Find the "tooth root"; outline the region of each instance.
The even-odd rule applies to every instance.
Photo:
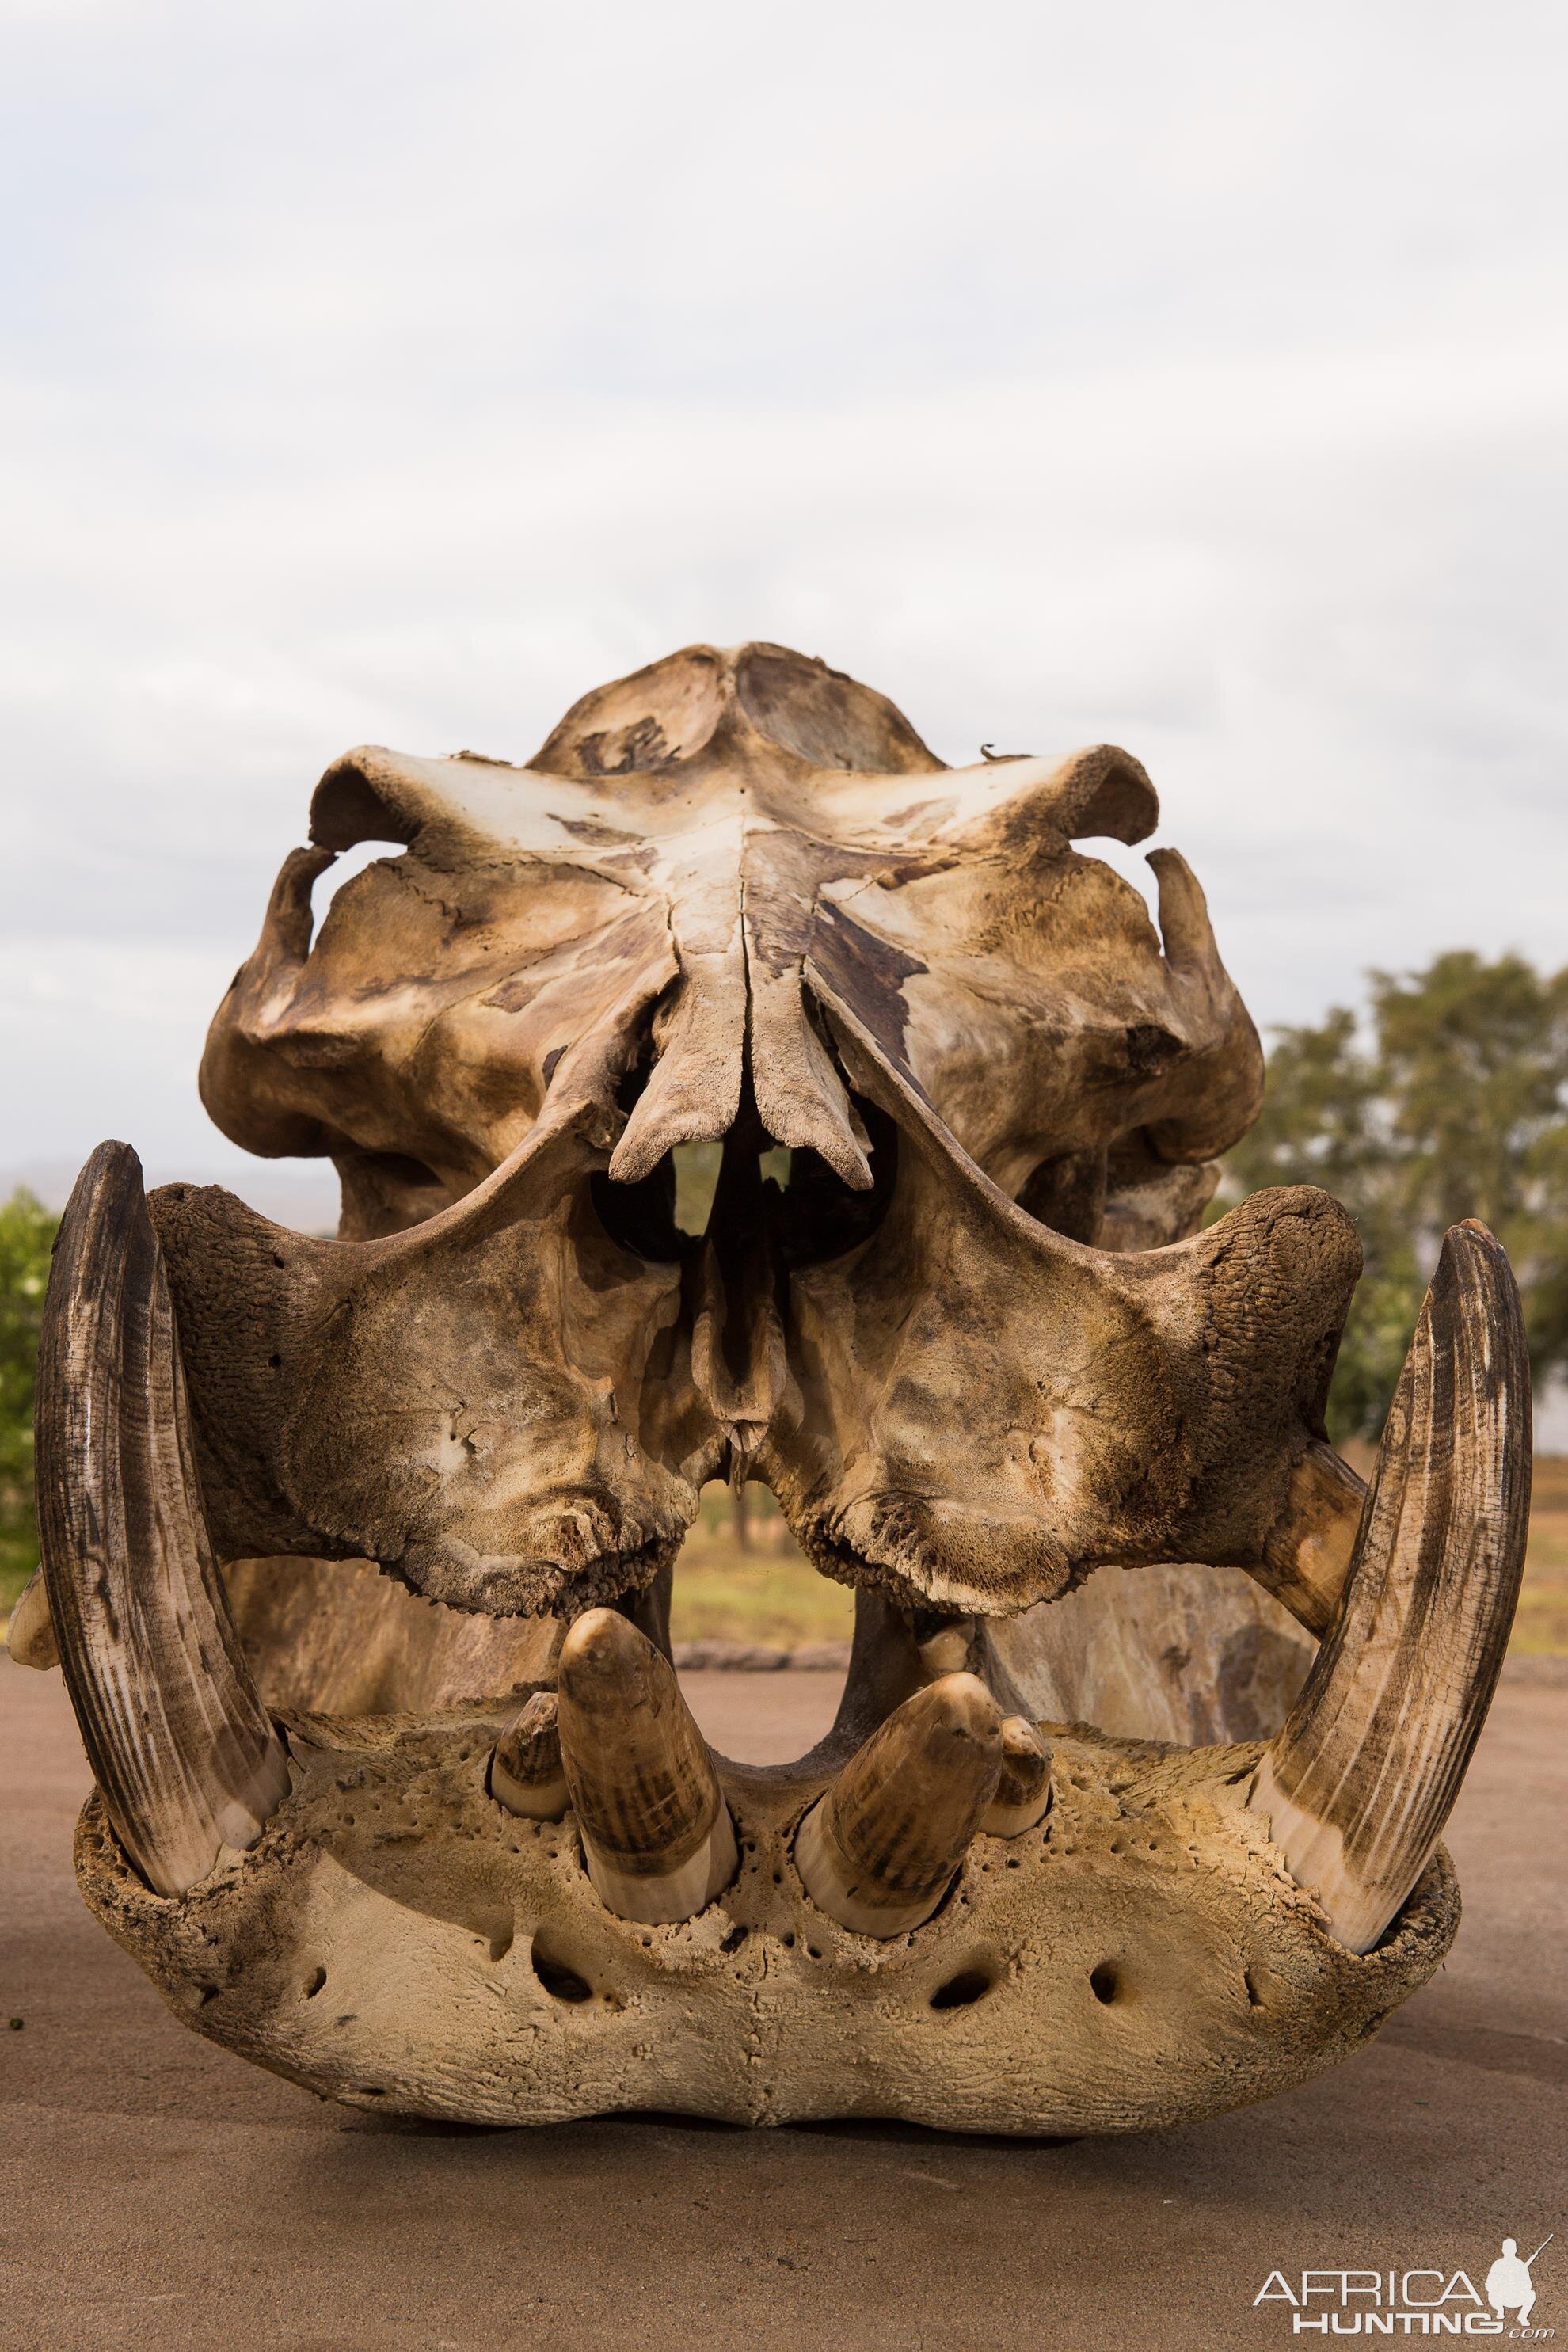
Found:
[[[9,1656],[18,1664],[42,1671],[60,1664],[42,1569],[34,1572],[11,1611],[5,1643]]]
[[[979,1824],[984,1832],[1001,1838],[1012,1838],[1037,1825],[1049,1808],[1051,1751],[1034,1725],[1022,1716],[1009,1716],[1001,1725],[1002,1765],[995,1792]]]
[[[818,1907],[855,1932],[885,1938],[907,1932],[930,1916],[944,1896],[998,1788],[1003,1759],[1002,1718],[985,1684],[969,1673],[952,1673],[913,1694],[879,1727],[803,1822],[795,1838],[795,1860],[802,1880]]]
[[[139,1160],[126,1145],[102,1144],[79,1178],[62,1224],[44,1311],[37,1392],[40,1544],[49,1606],[69,1695],[110,1820],[123,1848],[156,1892],[176,1895],[205,1877],[226,1853],[251,1844],[289,1787],[286,1751],[259,1701],[241,1655],[207,1535],[191,1442],[188,1410],[163,1255],[146,1208]]]
[[[1317,1894],[1337,1939],[1357,1952],[1375,1946],[1426,1864],[1457,1795],[1497,1683],[1517,1599],[1528,1519],[1530,1469],[1530,1373],[1518,1293],[1502,1250],[1486,1228],[1469,1222],[1447,1233],[1386,1424],[1369,1499],[1339,1612],[1289,1718],[1260,1765],[1247,1804],[1265,1815],[1298,1883]]]
[[[558,1670],[557,1719],[562,1766],[583,1841],[588,1876],[605,1906],[622,1917],[654,1924],[695,1916],[729,1882],[739,1865],[734,1832],[710,1751],[683,1700],[672,1664],[624,1615],[600,1607],[575,1620],[563,1643]]]
[[[511,1813],[542,1821],[558,1821],[566,1811],[570,1800],[562,1758],[555,1693],[539,1690],[531,1695],[495,1745],[489,1769],[489,1793]]]

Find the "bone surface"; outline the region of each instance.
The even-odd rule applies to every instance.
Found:
[[[567,1810],[569,1792],[562,1758],[555,1694],[542,1691],[532,1694],[496,1743],[489,1767],[489,1792],[512,1813],[542,1821],[558,1820]]]
[[[178,1895],[205,1877],[226,1850],[248,1847],[289,1787],[286,1754],[243,1665],[206,1533],[189,1440],[183,1377],[160,1250],[145,1207],[139,1160],[123,1144],[107,1143],[89,1160],[66,1209],[47,1297],[39,1360],[37,1423],[41,1548],[51,1612],[73,1706],[109,1817],[128,1853],[159,1894]]]
[[[738,1858],[733,1831],[711,1757],[681,1696],[673,1666],[635,1626],[615,1611],[596,1609],[575,1621],[560,1655],[557,1722],[559,1752],[592,1884],[605,1906],[624,1918],[654,1923],[689,1918],[705,1907],[734,1874]]]
[[[1170,2125],[1289,2088],[1352,2052],[1441,1959],[1458,1914],[1438,1832],[1479,1723],[1513,1603],[1528,1444],[1522,1350],[1505,1268],[1487,1236],[1449,1238],[1370,1496],[1324,1439],[1330,1376],[1362,1255],[1349,1215],[1313,1186],[1265,1189],[1205,1227],[1223,1154],[1257,1114],[1262,1060],[1193,875],[1174,850],[1152,854],[1157,907],[1078,843],[1143,840],[1159,814],[1150,778],[1116,746],[947,769],[889,701],[819,661],[760,645],[689,648],[582,698],[530,763],[359,749],[330,767],[207,1042],[203,1095],[226,1134],[265,1153],[330,1155],[343,1188],[338,1235],[291,1234],[216,1186],[142,1188],[123,1146],[95,1154],[65,1225],[39,1389],[47,1612],[25,1602],[17,1639],[41,1655],[51,1616],[99,1787],[81,1819],[78,1873],[89,1901],[197,2032],[365,2109],[506,2123],[654,2108],[754,2122],[856,2114],[983,2131],[1117,2131]],[[709,1752],[668,1664],[673,1577],[707,1486],[760,1479],[816,1569],[854,1588],[855,1635],[837,1718],[796,1763],[749,1769]],[[344,880],[317,923],[310,893],[342,853],[377,840],[390,852]]]
[[[1358,1953],[1374,1947],[1427,1863],[1457,1795],[1500,1672],[1521,1573],[1529,1509],[1530,1370],[1518,1295],[1502,1251],[1486,1228],[1468,1223],[1448,1231],[1386,1424],[1363,1529],[1340,1612],[1289,1717],[1261,1765],[1251,1797],[1299,1883],[1316,1894],[1339,1940]]]
[[[794,1853],[802,1883],[820,1908],[857,1933],[884,1938],[905,1933],[929,1919],[946,1894],[997,1790],[1003,1765],[1002,1717],[991,1694],[975,1675],[949,1673],[904,1702],[876,1731],[801,1824]]]

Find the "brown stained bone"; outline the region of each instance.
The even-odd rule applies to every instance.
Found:
[[[758,1458],[805,1549],[825,1572],[886,1587],[942,1610],[1002,1615],[1065,1592],[1099,1564],[1192,1560],[1247,1567],[1291,1602],[1305,1588],[1302,1575],[1266,1565],[1266,1555],[1292,1559],[1286,1531],[1303,1490],[1302,1462],[1319,1450],[1329,1374],[1362,1254],[1350,1218],[1327,1194],[1304,1187],[1259,1192],[1208,1231],[1158,1253],[1110,1256],[1048,1230],[1004,1196],[963,1153],[914,1079],[838,998],[833,1028],[858,1089],[898,1122],[898,1180],[886,1215],[858,1251],[793,1273],[786,1340],[796,1394],[768,1433]],[[1350,1527],[1359,1516],[1357,1482],[1310,1487],[1308,1535],[1321,1549],[1325,1491]]]
[[[1057,1596],[1103,1559],[1244,1561],[1321,1624],[1335,1597],[1293,1559],[1289,1518],[1354,1266],[1346,1221],[1316,1194],[1270,1216],[1255,1209],[1164,1263],[1100,1255],[1100,1234],[1174,1237],[1202,1212],[1213,1154],[1243,1131],[1258,1098],[1258,1042],[1220,961],[1200,889],[1175,852],[1155,851],[1160,930],[1129,886],[1069,845],[1089,833],[1140,840],[1158,814],[1148,776],[1115,747],[947,771],[882,698],[779,647],[691,648],[580,703],[531,768],[359,751],[328,771],[312,806],[316,847],[285,869],[258,948],[214,1023],[203,1087],[220,1125],[260,1149],[331,1150],[345,1176],[344,1242],[301,1245],[213,1193],[158,1200],[197,1391],[203,1482],[226,1550],[373,1556],[426,1596],[483,1611],[585,1606],[653,1580],[667,1568],[707,1478],[758,1465],[818,1565],[921,1602],[994,1614]],[[722,1135],[726,1173],[707,1244],[693,1253],[657,1206],[673,1146]],[[346,885],[313,939],[308,896],[326,854],[370,837],[405,849]],[[994,1508],[947,1491],[955,1396],[983,1422],[973,1470]],[[798,1163],[775,1211],[756,1185],[756,1149],[776,1139]],[[915,1403],[889,1427],[876,1391]],[[874,1443],[856,1435],[868,1387]]]
[[[569,1793],[562,1756],[556,1694],[541,1690],[531,1695],[498,1740],[490,1759],[489,1784],[491,1795],[511,1813],[542,1821],[558,1821],[567,1809]]]
[[[971,1674],[947,1674],[908,1699],[884,1721],[804,1820],[795,1839],[794,1860],[803,1884],[819,1908],[856,1933],[884,1938],[906,1933],[928,1919],[942,1901],[997,1791],[1005,1756],[1000,1712],[985,1685]]]
[[[737,1115],[747,1044],[763,1122],[781,1143],[818,1152],[850,1187],[866,1183],[865,1141],[802,982],[808,961],[858,976],[865,1017],[885,1024],[967,1152],[1010,1194],[1064,1154],[1110,1155],[1139,1194],[1171,1166],[1200,1166],[1245,1131],[1260,1097],[1261,1057],[1250,1023],[1220,964],[1196,887],[1173,852],[1155,852],[1164,950],[1137,891],[1069,845],[1088,834],[1141,840],[1158,818],[1153,788],[1138,762],[1115,748],[946,770],[886,700],[816,661],[761,644],[726,653],[694,646],[579,703],[527,769],[478,758],[416,759],[373,747],[347,754],[321,780],[311,812],[313,843],[285,864],[258,944],[215,1020],[203,1070],[203,1096],[220,1127],[253,1150],[333,1154],[345,1181],[345,1232],[357,1236],[425,1215],[500,1164],[541,1114],[563,1061],[590,1044],[621,1053],[651,1006],[657,1057],[616,1153],[617,1177],[645,1178],[675,1142],[724,1135]],[[345,886],[313,936],[309,894],[335,853],[367,839],[399,848]]]
[[[1268,1740],[1280,1728],[1316,1654],[1316,1642],[1244,1570],[1157,1564],[1129,1572],[1105,1567],[1064,1599],[986,1623],[987,1676],[1000,1692],[1005,1674],[1016,1705],[1032,1719],[1088,1723],[1117,1738],[1199,1746],[1229,1740]]]
[[[682,1697],[670,1663],[626,1618],[609,1609],[595,1609],[575,1621],[563,1643],[558,1670],[557,1728],[560,1757],[582,1841],[587,1874],[604,1904],[624,1918],[653,1923],[689,1918],[703,1909],[733,1875],[738,1860],[734,1833],[711,1758]]]
[[[276,1227],[217,1188],[164,1187],[151,1202],[168,1257],[195,1400],[202,1478],[216,1539],[226,1555],[374,1558],[416,1591],[455,1607],[505,1613],[604,1600],[658,1578],[695,1516],[708,1425],[694,1426],[679,1319],[680,1269],[644,1263],[607,1239],[584,1197],[586,1174],[605,1158],[598,1067],[580,1068],[511,1160],[469,1195],[411,1234],[359,1243],[315,1240]]]
[[[200,1495],[269,1696],[287,1688],[294,1786],[257,1843],[171,1903],[137,1878],[94,1796],[78,1860],[89,1901],[202,2032],[361,2105],[509,2122],[656,2106],[754,2121],[889,2112],[951,2128],[1096,2131],[1169,2124],[1283,2089],[1346,2055],[1437,1962],[1458,1912],[1440,1853],[1373,1953],[1346,1949],[1332,1870],[1294,1839],[1309,1801],[1356,1871],[1408,1885],[1462,1769],[1510,1596],[1500,1573],[1485,1605],[1448,1571],[1458,1504],[1373,1540],[1411,1480],[1389,1460],[1371,1504],[1328,1449],[1321,1409],[1360,1252],[1343,1213],[1313,1190],[1262,1193],[1204,1233],[1215,1161],[1256,1112],[1262,1063],[1191,873],[1156,850],[1157,911],[1075,841],[1145,838],[1158,812],[1142,768],[1116,748],[946,770],[883,698],[780,647],[690,648],[577,704],[531,766],[359,751],[333,767],[209,1040],[203,1089],[221,1126],[260,1150],[331,1154],[344,1188],[336,1242],[287,1234],[222,1193],[169,1186],[147,1206],[167,1275],[165,1385],[192,1387],[176,1496]],[[797,1765],[750,1771],[709,1755],[666,1664],[671,1563],[709,1479],[766,1479],[819,1566],[856,1585],[856,1636],[838,1721]],[[1274,1732],[1308,1643],[1329,1626],[1317,1703],[1275,1747],[1159,1747]],[[680,1230],[675,1149],[722,1139],[706,1234]],[[1472,1488],[1518,1493],[1479,1406],[1457,1416]],[[310,900],[340,851],[370,839],[393,846],[314,919]],[[1435,1307],[1422,1362],[1466,1364]],[[220,1640],[203,1654],[223,1708],[235,1688]],[[1419,1559],[1404,1616],[1394,1594],[1407,1535]],[[1256,1773],[1279,1839],[1246,1803]],[[1313,1865],[1330,1909],[1289,1876]]]
[[[235,1626],[258,1693],[270,1711],[305,1710],[334,1715],[428,1712],[523,1691],[552,1677],[563,1629],[557,1618],[494,1617],[453,1610],[416,1596],[370,1563],[283,1557],[226,1561],[222,1571]]]
[[[1530,1503],[1530,1388],[1528,1357],[1517,1290],[1501,1249],[1486,1228],[1471,1222],[1448,1231],[1386,1424],[1364,1520],[1340,1610],[1290,1716],[1263,1760],[1248,1802],[1265,1817],[1298,1882],[1316,1894],[1339,1940],[1358,1953],[1373,1948],[1426,1865],[1458,1790],[1501,1669],[1521,1572]]]
[[[70,1697],[109,1818],[128,1854],[158,1893],[176,1895],[205,1877],[225,1852],[249,1846],[289,1787],[286,1751],[256,1695],[237,1646],[206,1532],[190,1441],[184,1380],[162,1255],[146,1208],[139,1160],[124,1144],[104,1143],[89,1160],[65,1213],[46,1302],[37,1382],[38,1526],[49,1603]]]

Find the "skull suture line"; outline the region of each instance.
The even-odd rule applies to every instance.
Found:
[[[759,2121],[858,2113],[1008,2131],[1120,2130],[1218,2110],[1283,2089],[1346,2053],[1437,1965],[1458,1917],[1439,1835],[1495,1685],[1520,1575],[1528,1481],[1528,1387],[1517,1299],[1501,1252],[1479,1226],[1447,1237],[1368,1496],[1323,1440],[1322,1403],[1360,1255],[1348,1217],[1321,1192],[1268,1191],[1200,1232],[1218,1153],[1257,1112],[1260,1055],[1185,864],[1158,851],[1159,935],[1137,894],[1072,841],[1146,836],[1157,810],[1144,771],[1118,750],[944,769],[888,702],[813,660],[756,646],[689,650],[579,702],[531,765],[357,751],[331,769],[208,1044],[203,1094],[225,1131],[262,1153],[331,1153],[344,1187],[338,1241],[283,1232],[218,1190],[143,1190],[133,1153],[101,1146],[72,1198],[48,1300],[39,1434],[47,1600],[99,1789],[83,1814],[77,1864],[89,1902],[198,2030],[321,2091],[419,2114],[524,2122],[632,2106]],[[664,1655],[670,1569],[708,1479],[764,1479],[815,1565],[857,1588],[855,1654],[835,1731],[797,1766],[764,1771],[710,1755]],[[1176,1561],[1245,1571],[1322,1641],[1305,1685],[1271,1742],[1172,1748],[1040,1720],[1064,1600],[1096,1570]],[[468,1656],[454,1628],[530,1612],[523,1676],[469,1685],[462,1706],[350,1717],[263,1701],[304,1681],[321,1633],[251,1610],[246,1657],[216,1562],[254,1599],[290,1561],[381,1563],[418,1649]],[[676,1226],[673,1150],[702,1139],[723,1146],[706,1234]],[[310,890],[339,852],[367,839],[403,845],[343,887],[313,940]],[[48,1643],[37,1596],[17,1613],[23,1649]],[[315,1572],[328,1614],[363,1570]]]

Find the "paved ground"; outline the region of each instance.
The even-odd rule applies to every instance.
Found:
[[[525,2133],[389,2128],[331,2108],[205,2043],[180,2026],[81,1907],[68,1871],[70,1822],[88,1782],[59,1682],[0,1664],[5,1916],[0,1935],[0,2342],[48,2347],[279,2347],[279,2352],[382,2352],[382,2347],[782,2347],[897,2352],[1271,2346],[1291,2341],[1289,2308],[1252,2303],[1273,2267],[1464,2268],[1479,2281],[1508,2231],[1528,2251],[1552,2228],[1560,2235],[1536,2265],[1536,2323],[1568,2337],[1568,1983],[1563,1971],[1568,1690],[1505,1685],[1452,1829],[1468,1913],[1448,1967],[1355,2061],[1289,2098],[1205,2125],[1119,2141],[1049,2144],[967,2140],[892,2126],[751,2132],[665,2121],[614,2121]],[[832,1709],[833,1677],[798,1674],[694,1676],[692,1701],[719,1746],[762,1759],[799,1752]]]

